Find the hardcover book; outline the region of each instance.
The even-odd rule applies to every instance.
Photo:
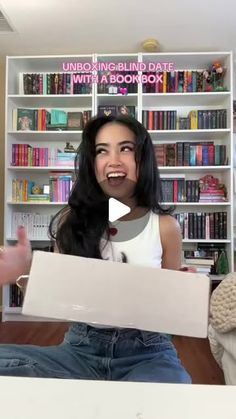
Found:
[[[121,105],[122,106],[118,106],[117,113],[120,114],[125,115],[129,115],[135,118],[135,106],[131,106]]]
[[[31,130],[35,130],[35,110],[33,109],[17,109],[17,130],[26,130],[24,131]]]
[[[98,116],[109,116],[111,115],[116,116],[117,112],[117,110],[116,106],[111,105],[107,105],[103,106],[99,105],[101,106],[98,106]]]
[[[68,120],[67,124],[68,130],[82,130],[83,126],[83,116],[82,112],[68,112]]]

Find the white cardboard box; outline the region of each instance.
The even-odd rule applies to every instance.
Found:
[[[137,419],[236,419],[236,386],[194,385],[119,382],[50,379],[30,378],[0,377],[0,402],[2,419]]]
[[[135,328],[179,335],[201,337],[207,337],[209,305],[210,280],[206,275],[169,270],[142,267],[129,264],[80,257],[55,253],[36,251],[34,255],[28,284],[23,307],[23,314],[51,318],[121,327]]]

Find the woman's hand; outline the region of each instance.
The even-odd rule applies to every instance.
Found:
[[[10,246],[0,249],[0,285],[11,284],[15,283],[17,278],[21,275],[25,275],[29,274],[30,269],[32,260],[32,251],[29,239],[27,237],[26,233],[25,228],[21,226],[17,228],[17,237],[18,241],[15,246]]]

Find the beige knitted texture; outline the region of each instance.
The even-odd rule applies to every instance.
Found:
[[[214,291],[212,294],[210,304],[210,323],[218,332],[225,333],[235,328],[236,328],[236,273],[231,273],[226,277]]]

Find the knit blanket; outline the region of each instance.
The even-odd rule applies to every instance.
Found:
[[[227,275],[226,277],[213,292],[211,297],[210,304],[210,323],[217,332],[224,333],[228,332],[236,328],[236,272]]]

